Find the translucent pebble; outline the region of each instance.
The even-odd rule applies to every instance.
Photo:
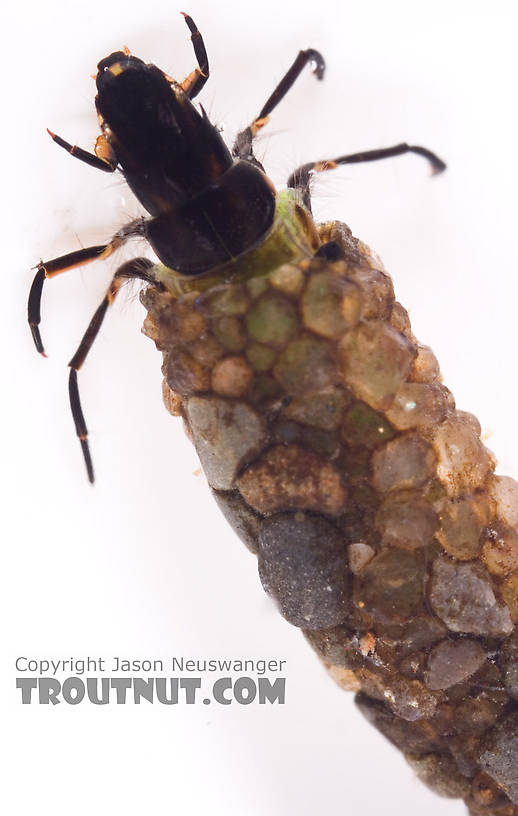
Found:
[[[446,557],[438,557],[433,563],[430,593],[430,603],[435,613],[445,622],[449,629],[453,631],[493,637],[504,637],[514,629],[508,608],[498,603],[487,571],[478,563],[463,563],[454,561]]]
[[[457,418],[461,420],[471,427],[475,434],[480,437],[482,432],[481,426],[479,420],[475,415],[470,412],[459,410],[457,410],[456,413]]]
[[[280,396],[282,392],[280,386],[269,373],[259,373],[254,379],[247,397],[252,403],[256,404],[262,408],[275,402]]]
[[[383,415],[375,411],[369,406],[361,402],[357,402],[347,411],[342,428],[342,435],[347,444],[354,446],[361,446],[374,447],[393,438],[395,431]]]
[[[256,454],[267,441],[268,437],[263,419],[248,405],[242,402],[231,402],[215,397],[191,397],[186,404],[186,414],[193,437],[194,443],[205,474],[209,483],[214,489],[229,490],[234,487],[234,481],[242,461]]]
[[[513,699],[518,700],[518,628],[515,627],[513,634],[504,642],[500,655],[499,663],[502,670],[502,675],[504,684],[508,693]]]
[[[349,567],[353,574],[358,574],[374,556],[376,552],[373,547],[363,542],[354,542],[348,546],[347,551],[348,551]]]
[[[509,610],[512,620],[516,622],[518,621],[518,572],[514,572],[502,582],[500,590],[501,595]]]
[[[210,334],[206,334],[188,346],[189,350],[193,358],[198,361],[201,365],[211,367],[226,353],[221,344]]]
[[[353,241],[355,241],[356,247],[361,254],[362,264],[366,261],[369,267],[373,270],[384,272],[386,272],[384,265],[379,255],[371,249],[372,248],[363,243],[360,239],[356,239],[353,235]]]
[[[218,286],[214,286],[197,296],[196,305],[197,310],[208,317],[215,318],[224,316],[241,315],[245,314],[249,306],[250,300],[247,290],[244,286],[233,284],[223,284]]]
[[[344,379],[358,397],[376,409],[386,409],[392,404],[397,392],[406,378],[411,367],[414,355],[414,345],[400,332],[387,323],[381,322],[361,323],[361,324],[347,333],[340,343],[340,349]]]
[[[393,327],[405,334],[409,336],[411,335],[411,325],[409,316],[407,311],[397,300],[393,305],[390,317],[390,322]]]
[[[496,516],[508,526],[518,528],[518,482],[509,477],[503,476],[494,476],[489,480],[488,487],[488,492],[491,497],[496,503]]]
[[[455,727],[459,735],[468,736],[480,736],[495,724],[502,712],[507,700],[501,692],[495,699],[491,699],[482,691],[465,699],[455,708],[456,720]],[[482,672],[475,680],[473,690],[477,688],[484,688],[486,682]],[[500,686],[500,681],[497,677],[495,685]],[[489,687],[491,688],[491,683],[488,683]]]
[[[144,325],[144,333],[156,342],[158,349],[163,350],[177,344],[189,343],[197,339],[205,329],[206,323],[205,318],[193,308],[198,293],[191,293],[184,295],[177,299],[171,297],[170,293],[162,292],[157,292],[154,296],[143,298],[144,306],[153,310],[153,316],[147,315]]]
[[[394,402],[387,411],[387,416],[394,426],[400,430],[430,426],[439,424],[445,418],[448,408],[448,400],[441,385],[435,384],[415,383],[409,382],[403,384],[397,393]]]
[[[426,546],[432,542],[437,526],[437,520],[435,512],[426,499],[419,492],[402,491],[395,493],[389,494],[378,509],[375,520],[375,525],[381,536],[383,546],[397,546],[412,549],[416,549]]]
[[[355,702],[365,718],[389,740],[407,755],[412,754],[421,755],[435,751],[439,747],[440,741],[436,733],[427,720],[418,720],[412,723],[397,716],[383,703],[373,699],[361,693],[356,695]]]
[[[350,668],[355,666],[358,661],[355,654],[357,639],[355,632],[344,625],[340,625],[329,628],[324,628],[317,630],[304,630],[304,635],[320,657],[326,664],[330,664],[336,667]]]
[[[210,378],[209,371],[190,356],[191,355],[181,349],[174,349],[167,357],[167,362],[165,362],[165,374],[168,385],[173,391],[183,397],[189,396],[199,392],[208,391],[210,387]]]
[[[347,225],[336,221],[323,223],[317,227],[320,240],[322,244],[333,241],[339,245],[344,257],[348,264],[354,265],[365,261],[363,257],[364,254],[369,256],[369,261],[373,253],[370,249],[361,244],[361,242],[353,236],[351,231]],[[382,264],[378,268],[383,269]]]
[[[253,371],[243,357],[237,356],[227,357],[217,363],[212,370],[211,382],[213,391],[221,396],[237,398],[245,395],[251,384],[253,377]]]
[[[412,754],[421,755],[437,750],[440,746],[440,739],[427,720],[421,720],[410,722],[397,717],[385,704],[371,698],[361,693],[356,695],[355,702],[362,713],[371,724],[375,727],[389,740],[407,755]]]
[[[433,444],[438,459],[437,474],[451,497],[461,496],[466,493],[471,493],[478,488],[482,487],[493,465],[492,459],[479,437],[465,418],[457,415],[445,420],[437,429],[434,435]]]
[[[168,386],[167,381],[163,378],[162,385],[162,395],[164,404],[169,413],[174,416],[181,416],[181,410],[182,402],[181,397],[177,394]]]
[[[366,320],[387,320],[391,313],[394,302],[394,291],[392,281],[388,275],[382,271],[361,265],[350,265],[348,269],[349,278],[357,283],[363,296],[363,304],[362,317]]]
[[[504,576],[510,573],[518,570],[518,534],[515,530],[499,525],[489,530],[489,535],[483,546],[483,559],[486,566],[491,573],[495,575]]]
[[[417,352],[411,371],[410,378],[413,382],[422,383],[433,383],[440,377],[440,368],[437,360],[431,349],[427,346],[418,344],[417,348]]]
[[[328,667],[329,676],[344,690],[355,692],[361,690],[361,682],[355,675],[354,671],[337,666],[332,665]]]
[[[198,293],[189,293],[172,302],[169,318],[166,322],[168,324],[164,328],[169,334],[180,342],[186,343],[191,342],[198,338],[202,333],[205,327],[205,320],[193,307]]]
[[[336,431],[328,430],[314,426],[302,426],[300,436],[301,445],[319,455],[328,459],[334,459],[340,454],[340,440]]]
[[[344,273],[347,268],[344,263],[334,264],[335,269],[312,274],[308,282],[301,301],[302,315],[305,327],[314,332],[328,338],[339,338],[345,331],[358,323],[361,313],[362,299],[359,287],[353,282],[344,278]]]
[[[373,484],[381,493],[393,490],[412,489],[423,485],[435,474],[436,461],[434,453],[430,445],[418,434],[410,432],[399,436],[386,444],[375,452],[373,458]]]
[[[284,294],[295,296],[299,294],[302,288],[304,281],[304,276],[300,267],[293,265],[284,265],[274,270],[271,274],[269,280],[271,286]]]
[[[423,614],[419,614],[414,616],[403,624],[399,629],[394,631],[394,636],[396,639],[396,650],[398,657],[402,658],[412,654],[420,650],[427,649],[435,643],[443,638],[447,635],[447,630],[443,623],[437,618],[430,615]]]
[[[280,385],[289,395],[298,395],[314,392],[336,383],[338,376],[333,349],[327,342],[308,335],[304,335],[290,343],[281,353],[273,370],[273,374]]]
[[[344,409],[350,398],[346,392],[340,388],[331,387],[306,396],[293,398],[284,410],[284,414],[287,418],[310,426],[328,430],[336,430],[341,424]]]
[[[513,711],[497,723],[483,744],[480,760],[481,765],[488,775],[494,779],[507,793],[512,802],[518,805],[518,711]]]
[[[256,299],[267,291],[268,287],[268,279],[265,277],[253,277],[246,281],[245,287],[252,299]]]
[[[420,780],[439,796],[450,798],[463,798],[467,796],[471,787],[468,779],[460,773],[454,759],[447,754],[433,753],[422,756],[407,756],[406,758]]]
[[[478,641],[468,638],[461,638],[457,640],[445,640],[434,647],[429,656],[427,667],[424,676],[424,682],[431,690],[441,690],[446,689],[465,680],[481,668],[487,660],[488,654]]]
[[[259,539],[259,575],[265,591],[277,600],[282,614],[291,624],[308,629],[322,629],[340,624],[346,616],[349,596],[348,585],[349,581],[345,548],[340,532],[325,519],[303,513],[277,515],[262,521]]]
[[[477,557],[481,548],[481,537],[490,519],[490,506],[487,497],[483,492],[458,500],[441,502],[438,516],[439,520],[439,528],[436,536],[444,549],[452,556],[461,560],[470,560]]]
[[[372,559],[354,580],[354,598],[356,606],[365,613],[373,616],[374,620],[383,623],[404,623],[421,608],[423,595],[423,561],[419,553],[393,548],[384,550]]]
[[[405,720],[412,722],[433,717],[437,707],[437,696],[430,691],[419,680],[407,678],[400,674],[384,671],[375,672],[365,669],[361,669],[356,672],[362,683],[362,690],[370,696],[384,701],[397,716]]]
[[[296,445],[278,445],[270,449],[244,471],[238,481],[239,490],[247,503],[262,513],[272,513],[280,510],[301,509],[319,511],[325,513],[337,513],[344,508],[346,500],[346,491],[338,471],[333,464],[310,452]]]
[[[298,326],[297,312],[291,301],[278,293],[267,293],[255,302],[248,313],[246,319],[247,330],[251,338],[257,342],[271,345],[278,347],[285,345],[296,333]]]

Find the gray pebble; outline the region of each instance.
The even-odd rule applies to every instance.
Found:
[[[518,805],[518,711],[514,711],[498,723],[489,735],[480,758],[481,765],[492,778],[505,790],[512,802]]]
[[[468,638],[461,638],[457,640],[445,640],[440,643],[432,650],[428,659],[428,664],[424,677],[425,684],[432,690],[446,689],[468,678],[484,665],[487,659],[487,654],[484,648],[475,640]]]
[[[451,631],[496,637],[504,637],[512,632],[513,625],[508,608],[497,603],[489,575],[481,565],[472,563],[460,563],[445,557],[436,558],[433,565],[430,598],[431,605],[435,612],[446,624]]]
[[[301,513],[287,513],[274,516],[263,521],[259,539],[259,574],[265,591],[275,598],[284,617],[292,624],[307,629],[320,629],[334,626],[343,622],[347,613],[349,580],[346,549],[340,532],[324,518]]]
[[[267,438],[264,421],[250,406],[243,402],[233,401],[210,397],[191,397],[186,404],[186,414],[193,436],[193,440],[205,474],[209,483],[214,489],[229,490],[234,487],[234,480],[240,465],[245,459],[257,453],[266,442]]]

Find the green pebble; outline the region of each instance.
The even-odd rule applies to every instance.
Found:
[[[315,393],[293,399],[286,408],[284,413],[287,417],[303,424],[327,430],[334,430],[341,426],[343,411],[350,398],[343,389],[334,388]]]
[[[275,377],[288,394],[299,395],[320,390],[336,382],[338,375],[332,349],[327,342],[308,336],[304,336],[291,342],[282,352],[273,370]]]
[[[224,346],[226,350],[236,352],[241,351],[244,347],[246,343],[246,336],[243,325],[238,317],[234,316],[224,316],[213,322],[212,331],[217,340]]]
[[[322,272],[311,276],[302,299],[302,313],[305,327],[328,338],[338,338],[348,329],[357,323],[361,314],[361,294],[359,288],[355,283],[333,275],[327,272]]]
[[[281,346],[288,342],[297,331],[298,325],[297,312],[291,302],[281,295],[271,293],[261,297],[252,307],[247,316],[246,320],[248,333],[254,341],[275,346]]]
[[[339,448],[340,442],[338,433],[317,428],[313,428],[305,427],[302,433],[302,439],[306,447],[315,453],[325,458],[330,458],[334,456]]]
[[[267,278],[263,277],[255,277],[246,282],[246,287],[252,299],[258,298],[260,296],[268,289],[269,284]]]
[[[273,365],[277,355],[276,351],[269,347],[258,343],[251,343],[246,350],[246,355],[249,362],[256,371],[261,372],[269,370]]]
[[[358,402],[347,412],[342,430],[342,434],[346,442],[351,445],[361,445],[369,447],[373,447],[394,437],[395,433],[389,422],[380,414],[375,411],[364,403]]]
[[[248,396],[251,402],[257,404],[266,403],[279,397],[282,392],[278,383],[266,372],[255,377],[249,392]]]
[[[197,302],[198,307],[206,316],[213,317],[232,316],[245,314],[249,306],[249,297],[244,286],[232,285],[222,285],[218,287],[213,287],[198,297]]]

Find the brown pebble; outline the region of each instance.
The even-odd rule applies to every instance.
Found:
[[[217,363],[212,372],[212,388],[218,395],[237,398],[243,396],[249,388],[253,378],[253,371],[246,361],[241,356],[234,356],[225,358]]]
[[[417,383],[434,383],[440,376],[440,368],[437,360],[433,352],[428,346],[422,345],[418,345],[417,350],[417,354],[414,360],[410,376],[410,380]]]
[[[181,397],[172,390],[165,379],[162,380],[162,395],[164,404],[169,413],[174,416],[181,416],[181,410],[182,402]]]
[[[316,455],[296,445],[279,445],[270,449],[256,462],[248,467],[238,481],[239,490],[247,502],[259,512],[266,513],[298,508],[326,513],[336,513],[343,509],[346,501],[346,491],[339,474],[335,466]]]
[[[517,531],[500,525],[490,529],[488,537],[483,546],[482,556],[487,568],[492,574],[500,576],[505,576],[513,572],[518,571],[518,535]]]
[[[437,474],[450,496],[455,497],[472,492],[483,485],[494,464],[489,452],[484,446],[468,418],[459,413],[440,424],[434,434],[433,443],[438,461]]]
[[[400,332],[387,323],[380,321],[363,323],[346,333],[339,346],[341,352],[343,375],[346,383],[358,397],[375,409],[387,409],[392,403],[399,389],[406,378],[411,367],[415,352],[415,346]]]
[[[210,384],[210,378],[208,370],[203,367],[186,352],[180,349],[174,349],[169,356],[165,367],[167,383],[171,389],[182,397],[209,390]]]
[[[437,533],[437,538],[445,550],[452,556],[461,560],[470,560],[477,557],[480,551],[482,542],[481,540],[482,532],[489,522],[490,516],[490,508],[487,496],[483,493],[479,493],[457,500],[440,502],[439,519],[439,529]]]

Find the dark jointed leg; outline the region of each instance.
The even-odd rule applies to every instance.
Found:
[[[268,99],[256,118],[250,126],[238,133],[232,150],[234,157],[255,161],[252,148],[253,140],[261,128],[268,122],[269,116],[285,96],[308,63],[313,63],[313,72],[320,81],[323,77],[325,70],[325,62],[321,54],[312,48],[299,52],[294,62]]]
[[[80,441],[88,476],[90,482],[94,483],[94,474],[92,461],[88,443],[88,433],[79,395],[77,373],[83,364],[99,331],[108,308],[114,301],[124,281],[128,279],[138,279],[143,280],[151,284],[158,285],[150,275],[149,270],[155,264],[147,258],[137,258],[125,263],[115,272],[106,295],[92,318],[76,352],[70,362],[69,389],[70,405],[77,435]]]
[[[209,78],[209,67],[208,58],[202,36],[192,18],[188,15],[182,12],[186,23],[191,33],[191,40],[198,64],[198,68],[194,69],[182,83],[182,88],[189,98],[192,99],[199,93]]]
[[[70,144],[47,128],[47,131],[55,143],[64,149],[71,155],[80,160],[93,167],[110,173],[116,170],[118,162],[108,142],[103,134],[98,137],[95,146],[95,153],[89,152],[75,145]]]
[[[28,320],[37,351],[44,355],[44,350],[39,329],[41,318],[41,297],[44,280],[76,267],[83,265],[95,260],[107,258],[129,238],[145,235],[145,222],[142,218],[127,225],[117,232],[107,244],[84,248],[52,260],[40,263],[31,288],[28,303]]]
[[[338,166],[379,160],[409,153],[417,154],[427,159],[430,163],[434,174],[438,174],[446,170],[446,164],[433,152],[423,147],[402,143],[392,147],[372,150],[347,155],[331,159],[308,163],[296,169],[290,176],[287,183],[288,187],[302,190],[305,205],[310,209],[310,202],[309,181],[312,172],[321,172],[334,169]]]

